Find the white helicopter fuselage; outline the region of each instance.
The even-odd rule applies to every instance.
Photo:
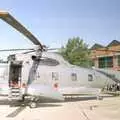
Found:
[[[54,92],[53,90],[58,91],[62,94],[82,94],[86,95],[99,94],[101,89],[108,85],[115,83],[113,80],[97,71],[93,69],[85,68],[80,67],[76,66],[70,64],[66,61],[60,55],[56,53],[44,52],[41,59],[38,64],[37,67],[36,72],[34,69],[31,74],[30,71],[33,66],[33,62],[35,62],[30,58],[34,55],[28,54],[17,54],[16,57],[16,61],[22,61],[21,72],[20,74],[21,84],[27,85],[28,80],[31,79],[32,79],[32,82],[29,84],[27,94],[31,94],[34,95],[39,94],[43,94],[47,96],[49,96],[49,94],[47,93],[45,93],[45,88],[44,90],[42,89],[47,87],[45,86],[49,86],[48,90],[46,91],[52,90],[52,93]],[[3,62],[0,66],[0,94],[9,94],[9,81],[10,71],[12,71],[11,67],[10,69],[10,64],[3,64]],[[23,89],[23,95],[25,91],[24,90],[26,89]],[[29,78],[30,75],[31,77]],[[33,78],[31,78],[32,77],[33,75]]]
[[[38,84],[49,85],[58,90],[60,93],[65,94],[95,94],[99,93],[101,89],[105,87],[105,85],[113,84],[114,82],[113,80],[102,74],[98,72],[93,69],[84,68],[76,66],[70,64],[66,61],[60,55],[56,53],[44,52],[42,56],[41,60],[38,66],[36,73],[32,73],[35,74],[34,79],[32,82],[32,84]],[[33,63],[33,62],[31,59],[31,55],[24,55],[22,56],[18,55],[18,59],[20,60],[20,59],[24,61],[23,63],[22,74],[22,81],[25,82],[28,80],[29,72]]]

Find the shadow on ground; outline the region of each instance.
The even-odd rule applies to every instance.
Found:
[[[72,102],[81,101],[94,100],[97,98],[95,97],[81,97],[79,98],[65,98],[65,101],[59,102],[61,101],[56,101],[50,100],[52,101],[48,100],[45,100],[39,101],[38,107],[51,107],[62,106],[57,104],[51,104],[53,103],[57,103]],[[0,99],[0,105],[10,105],[10,107],[24,106],[28,104],[26,103],[29,103],[29,101],[22,102],[13,100],[11,101],[10,101],[7,99]],[[48,103],[50,104],[47,104]]]
[[[13,118],[17,116],[19,114],[26,109],[27,105],[28,106],[30,105],[25,102],[12,101],[4,100],[0,100],[0,105],[9,105],[11,107],[15,107],[17,108],[13,111],[9,113],[8,113],[6,117]],[[45,108],[50,107],[59,107],[63,105],[59,104],[53,103],[55,104],[51,103],[38,103],[37,106],[37,108],[40,108],[47,107]],[[36,109],[35,107],[34,109]]]
[[[95,100],[97,98],[95,97],[82,97],[80,98],[71,98],[73,99],[69,98],[66,98],[64,102],[49,101],[41,101],[37,104],[37,108],[40,108],[47,107],[45,108],[50,107],[59,107],[63,105],[63,104],[60,103],[70,102],[85,101],[91,100]],[[24,102],[16,101],[8,101],[8,99],[2,99],[4,100],[0,100],[0,105],[10,105],[10,107],[15,107],[17,108],[6,116],[6,117],[10,117],[13,118],[17,116],[17,115],[23,111],[24,111],[25,108],[29,105],[28,102],[29,101]]]

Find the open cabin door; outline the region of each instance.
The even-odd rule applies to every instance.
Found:
[[[18,61],[15,61],[10,63],[9,74],[9,87],[20,87],[21,85],[21,74],[22,66],[22,62]]]

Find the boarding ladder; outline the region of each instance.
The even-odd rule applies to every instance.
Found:
[[[10,87],[9,92],[9,100],[14,100],[12,99],[17,100],[21,100],[22,99],[22,95],[21,88],[19,87]]]
[[[13,82],[11,86],[10,84],[9,91],[9,95],[8,96],[9,100],[22,100],[22,92],[21,81],[20,83],[21,79],[20,81],[21,77],[20,77],[17,84],[13,84]]]

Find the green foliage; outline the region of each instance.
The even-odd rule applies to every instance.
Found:
[[[74,65],[76,65],[84,67],[90,67],[91,65],[90,56],[89,58],[90,52],[89,48],[88,50],[88,45],[84,43],[84,41],[78,37],[76,37],[68,39],[68,41],[66,45],[67,46],[62,47],[60,52],[63,57],[70,63]]]

